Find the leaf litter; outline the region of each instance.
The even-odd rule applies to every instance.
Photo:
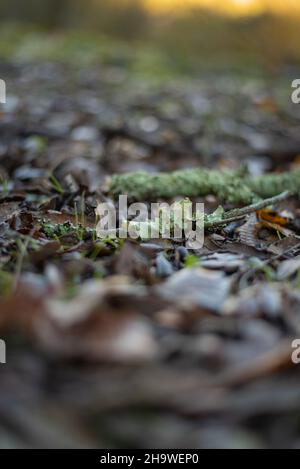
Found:
[[[8,363],[0,369],[0,447],[172,447],[299,447],[299,371],[291,362],[291,342],[300,335],[300,241],[299,237],[300,209],[298,197],[286,195],[269,206],[258,205],[245,209],[228,203],[218,209],[220,202],[214,195],[198,199],[207,207],[205,241],[202,250],[188,251],[183,240],[138,240],[98,239],[95,232],[97,203],[104,201],[114,204],[106,190],[106,177],[130,171],[171,171],[188,167],[230,168],[238,171],[242,157],[248,163],[250,173],[262,175],[265,170],[288,171],[296,164],[300,152],[299,139],[288,119],[289,111],[272,102],[272,126],[265,104],[258,104],[245,85],[237,92],[236,78],[230,78],[216,89],[205,79],[159,86],[142,82],[139,87],[125,77],[116,86],[108,79],[114,68],[106,64],[106,73],[100,73],[96,66],[78,72],[67,65],[40,63],[34,74],[29,66],[16,63],[8,68],[15,85],[15,105],[1,115],[0,188],[0,337],[7,341]],[[267,83],[260,81],[253,84],[264,96],[268,96]],[[236,115],[228,104],[236,101],[244,106],[234,106]],[[30,85],[31,99],[27,97],[26,83]],[[217,107],[223,109],[221,117],[214,113]],[[206,122],[215,122],[209,133]],[[40,106],[41,92],[45,103]]]

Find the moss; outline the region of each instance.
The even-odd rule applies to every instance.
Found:
[[[42,227],[43,231],[48,238],[58,238],[62,236],[64,236],[68,234],[73,233],[77,230],[76,229],[71,223],[67,222],[63,224],[61,224],[43,223]]]

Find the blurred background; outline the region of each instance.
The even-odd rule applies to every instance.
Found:
[[[265,70],[273,72],[284,66],[297,64],[300,59],[300,2],[295,0],[175,0],[26,0],[0,0],[0,56],[15,54],[18,58],[41,58],[79,60],[87,62],[100,60],[127,61],[127,65],[143,70],[187,72],[197,71],[206,68],[235,69],[248,72]]]

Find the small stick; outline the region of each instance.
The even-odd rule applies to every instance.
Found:
[[[211,228],[220,226],[228,224],[232,222],[237,221],[243,219],[247,215],[254,212],[262,209],[268,206],[273,205],[288,198],[293,194],[289,191],[286,191],[278,195],[270,198],[268,198],[263,200],[242,208],[229,211],[224,214],[222,219],[209,222],[205,224],[205,228]]]
[[[228,212],[224,214],[225,219],[230,218],[231,218],[235,216],[240,216],[249,214],[255,211],[261,210],[262,209],[268,206],[271,206],[276,204],[292,196],[292,193],[289,191],[284,191],[284,192],[280,194],[257,202],[245,207],[239,209],[235,209]]]
[[[224,225],[230,224],[230,223],[244,219],[246,215],[242,215],[244,214],[240,215],[239,215],[228,218],[216,220],[209,222],[205,222],[205,228],[208,229],[213,228]]]

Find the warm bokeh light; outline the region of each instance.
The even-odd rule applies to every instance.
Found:
[[[144,0],[144,2],[149,9],[159,11],[181,11],[190,7],[199,6],[213,9],[218,11],[236,15],[237,14],[253,14],[260,13],[264,11],[269,11],[290,14],[300,13],[300,0]]]

